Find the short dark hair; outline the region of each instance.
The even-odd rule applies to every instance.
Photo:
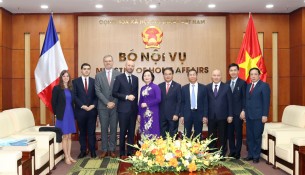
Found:
[[[261,71],[256,67],[254,67],[249,70],[249,74],[250,76],[250,72],[253,70],[257,70],[259,75],[261,74]]]
[[[231,67],[237,67],[237,70],[239,70],[239,65],[235,63],[231,63],[228,67],[229,70]]]
[[[195,75],[198,75],[198,72],[193,68],[191,69],[187,72],[187,76],[189,76],[189,73],[193,71],[197,74]]]
[[[174,71],[172,67],[167,67],[162,70],[162,74],[164,75],[164,72],[167,70],[171,71],[173,75],[174,73]]]
[[[153,82],[155,77],[152,71],[148,69],[146,70],[144,70],[142,75],[142,79],[144,82],[144,75],[146,72],[150,72],[152,78],[152,82]]]
[[[84,66],[89,66],[91,68],[90,64],[86,63],[84,63],[81,65],[81,69],[83,69]]]

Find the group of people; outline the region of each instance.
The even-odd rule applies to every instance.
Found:
[[[148,70],[143,71],[142,80],[145,84],[139,91],[139,81],[137,76],[133,75],[135,63],[129,60],[125,65],[125,72],[121,73],[113,68],[113,59],[112,55],[106,55],[103,59],[105,70],[96,74],[95,79],[89,77],[91,68],[89,64],[85,63],[81,65],[81,77],[72,81],[67,69],[61,72],[59,85],[54,87],[52,95],[52,105],[56,120],[55,126],[61,128],[63,132],[63,139],[62,143],[65,156],[65,163],[70,164],[76,161],[71,156],[71,134],[76,132],[74,121],[74,115],[77,122],[79,131],[80,153],[78,159],[87,156],[87,138],[88,146],[92,158],[96,158],[95,145],[96,140],[95,133],[97,115],[101,125],[101,159],[107,156],[116,157],[117,126],[119,122],[120,131],[119,136],[119,157],[133,155],[134,151],[130,145],[134,144],[136,122],[140,124],[139,133],[145,137],[174,137],[178,132],[179,121],[185,127],[183,132],[186,137],[198,137],[203,140],[202,134],[203,124],[208,125],[208,135],[212,138],[219,138],[209,146],[215,148],[222,148],[222,156],[226,156],[227,148],[227,142],[229,141],[229,156],[239,159],[242,145],[242,125],[246,121],[247,131],[248,155],[245,159],[258,163],[261,149],[261,140],[264,124],[267,120],[270,101],[270,89],[267,83],[260,81],[260,70],[256,68],[250,68],[249,75],[252,83],[247,85],[245,81],[238,78],[239,66],[233,63],[228,66],[231,79],[224,84],[221,80],[221,71],[217,69],[212,71],[212,83],[205,85],[198,82],[196,69],[192,69],[187,72],[189,83],[183,86],[173,80],[174,72],[172,68],[168,67],[162,70],[164,81],[158,85],[154,83],[155,76],[152,71]],[[126,137],[128,145],[126,147]]]

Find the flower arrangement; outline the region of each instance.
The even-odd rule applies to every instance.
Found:
[[[133,145],[137,150],[134,156],[130,156],[123,160],[119,160],[125,162],[133,164],[129,169],[137,173],[146,172],[154,173],[157,172],[173,172],[178,173],[182,171],[194,172],[208,169],[219,165],[222,158],[220,150],[213,152],[209,152],[212,150],[207,146],[212,142],[216,140],[208,138],[205,140],[200,141],[199,136],[192,139],[185,137],[181,140],[175,140],[168,135],[166,139],[154,137],[150,138],[142,136],[141,145]]]

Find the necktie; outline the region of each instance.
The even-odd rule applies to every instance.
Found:
[[[87,78],[85,78],[85,91],[87,94],[88,91]]]
[[[191,109],[196,109],[196,101],[195,92],[195,88],[194,90],[195,85],[193,83],[192,87],[191,100]]]
[[[166,90],[166,94],[167,94],[170,87],[170,83],[167,83]]]
[[[248,93],[252,94],[254,87],[254,83],[252,83],[250,90],[250,92]]]
[[[128,76],[128,82],[130,86],[132,86],[131,77],[132,76]]]
[[[234,89],[234,86],[235,82],[233,81],[232,80],[231,87],[232,93]]]
[[[109,86],[111,82],[110,74],[110,72],[109,70],[107,76],[108,82]]]
[[[217,86],[219,85],[215,85],[214,91],[214,95],[216,98],[218,91],[217,90]]]

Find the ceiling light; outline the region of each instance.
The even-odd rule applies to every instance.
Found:
[[[99,4],[95,5],[96,8],[103,8],[103,5]]]
[[[0,3],[4,2],[2,1],[4,0],[0,0]]]
[[[266,8],[273,8],[275,6],[272,4],[268,4],[267,3]]]
[[[48,9],[48,5],[41,5],[40,7],[43,9]]]
[[[155,4],[150,4],[149,7],[150,8],[155,9],[153,8],[157,8],[157,5]]]
[[[208,8],[215,8],[217,6],[214,4],[210,4],[209,3]]]

